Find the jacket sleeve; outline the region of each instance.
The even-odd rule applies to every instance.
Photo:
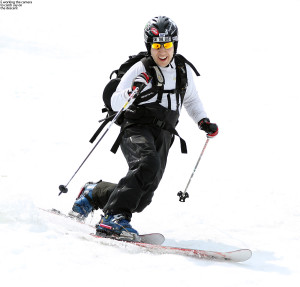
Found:
[[[119,111],[124,105],[128,99],[129,97],[127,92],[131,90],[131,86],[133,81],[140,73],[145,72],[146,72],[145,68],[142,62],[139,62],[135,64],[124,74],[116,90],[113,94],[111,98],[111,106],[114,111]]]
[[[197,123],[202,119],[207,117],[207,115],[204,109],[204,107],[200,98],[194,82],[193,73],[192,69],[186,64],[187,69],[188,85],[184,99],[183,104],[183,105],[187,111],[187,112],[192,119]]]

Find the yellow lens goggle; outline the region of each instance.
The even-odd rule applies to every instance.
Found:
[[[156,49],[156,50],[161,48],[163,45],[165,49],[171,49],[169,48],[173,47],[173,42],[168,42],[166,43],[154,43],[152,44],[152,48]]]

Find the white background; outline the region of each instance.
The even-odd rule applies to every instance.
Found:
[[[119,1],[35,0],[14,11],[0,10],[0,123],[1,127],[0,154],[0,222],[1,236],[0,261],[1,279],[10,287],[21,283],[36,286],[103,284],[119,285],[172,286],[268,286],[276,285],[300,286],[298,259],[300,252],[299,144],[300,46],[299,34],[300,20],[300,0],[156,1]],[[183,110],[178,129],[180,135],[187,141],[189,154],[181,155],[178,139],[171,150],[165,175],[150,206],[143,213],[134,215],[132,225],[141,232],[161,232],[166,236],[168,245],[226,251],[238,248],[250,248],[253,252],[253,258],[242,264],[215,263],[169,255],[153,255],[102,245],[90,239],[84,226],[67,227],[54,217],[50,217],[38,209],[55,207],[65,212],[70,209],[82,185],[88,181],[104,180],[116,182],[126,173],[127,167],[120,150],[115,156],[109,150],[118,133],[118,127],[113,127],[70,184],[68,193],[58,197],[58,185],[66,184],[93,146],[88,141],[99,125],[97,121],[103,117],[101,95],[110,73],[131,55],[144,50],[143,29],[147,21],[158,15],[167,15],[179,26],[179,52],[192,62],[202,75],[195,79],[199,93],[210,119],[219,125],[220,134],[210,141],[189,188],[190,198],[184,203],[180,203],[176,195],[179,190],[184,190],[206,139],[204,135]],[[91,220],[96,222],[99,218],[98,211]]]

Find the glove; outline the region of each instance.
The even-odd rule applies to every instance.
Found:
[[[207,138],[211,138],[215,137],[218,133],[218,126],[214,123],[210,123],[210,120],[207,118],[203,118],[198,124],[200,129],[205,131],[207,134]]]
[[[133,81],[132,83],[131,90],[133,91],[137,88],[139,88],[139,93],[147,86],[151,79],[151,78],[148,74],[144,73],[142,73],[136,77]]]

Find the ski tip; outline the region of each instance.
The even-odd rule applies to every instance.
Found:
[[[233,252],[228,252],[230,260],[236,262],[243,262],[249,260],[252,256],[252,251],[249,249],[238,249],[240,250],[231,251]]]

